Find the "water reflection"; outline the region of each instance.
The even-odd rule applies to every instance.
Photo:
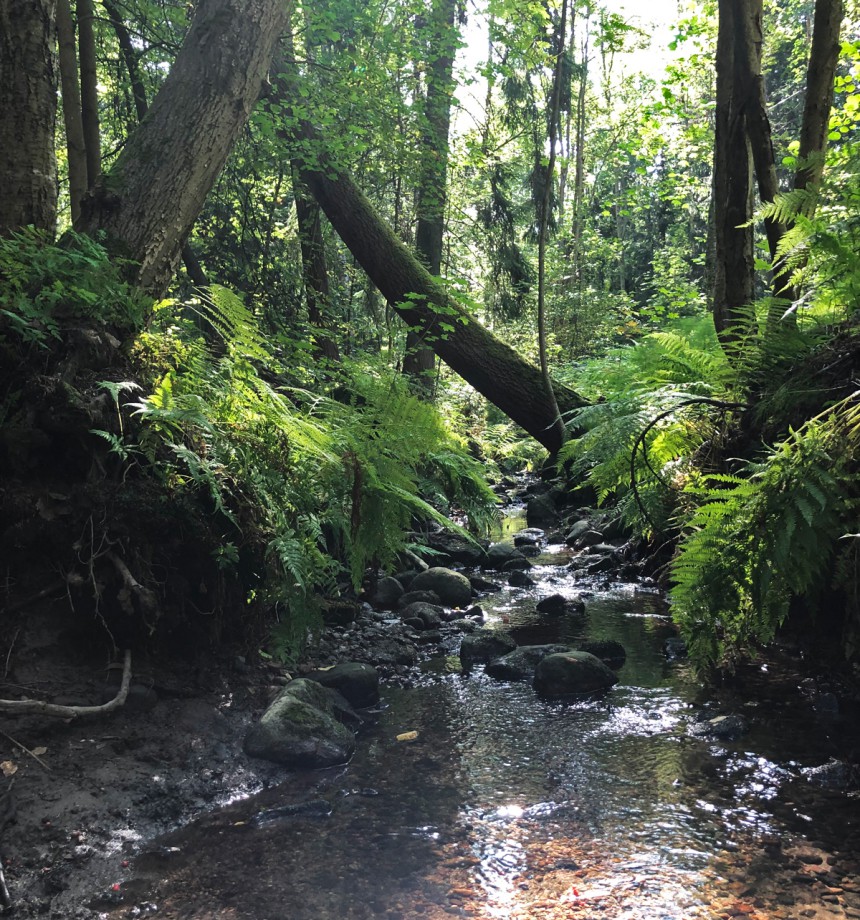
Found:
[[[741,741],[712,743],[688,737],[686,728],[701,691],[687,667],[667,663],[660,649],[671,630],[661,596],[624,587],[600,590],[555,567],[539,566],[537,591],[507,589],[484,606],[491,624],[508,625],[520,643],[616,638],[628,651],[618,685],[605,699],[562,703],[541,701],[528,684],[496,682],[479,670],[461,675],[455,659],[441,657],[418,689],[386,691],[387,706],[359,738],[358,754],[348,768],[315,775],[214,814],[162,842],[182,849],[183,860],[154,869],[139,861],[137,883],[166,918],[301,919],[442,917],[659,920],[747,916],[755,920],[808,916],[842,918],[846,906],[860,915],[860,890],[844,882],[857,868],[858,838],[856,813],[844,807],[846,800],[799,786],[791,759],[829,750],[831,728],[809,723],[802,710],[766,707],[751,712],[752,732]],[[330,817],[297,816],[256,829],[249,819],[263,807],[322,796],[332,805]],[[548,617],[535,612],[535,599],[557,591],[571,597],[586,591],[584,616]],[[805,863],[793,848],[813,838],[818,849],[810,856]],[[397,744],[396,735],[417,730],[415,744]]]

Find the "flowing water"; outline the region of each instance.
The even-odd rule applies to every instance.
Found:
[[[562,546],[532,569],[537,588],[506,590],[482,603],[491,625],[508,627],[520,644],[617,638],[628,652],[618,685],[601,700],[542,702],[527,683],[499,683],[476,670],[461,674],[453,636],[444,655],[427,663],[425,675],[414,690],[385,690],[383,705],[359,735],[357,754],[346,768],[298,775],[290,782],[202,818],[137,858],[127,887],[143,905],[122,915],[263,920],[334,920],[338,918],[606,918],[632,920],[691,920],[695,918],[860,918],[860,811],[856,794],[819,789],[801,775],[800,769],[842,755],[856,742],[856,713],[819,713],[797,674],[777,664],[757,665],[736,692],[726,690],[713,705],[745,715],[751,730],[736,742],[705,741],[691,737],[686,728],[703,705],[702,691],[686,664],[667,662],[662,645],[673,632],[661,594],[618,584],[602,588],[577,582],[565,566]],[[535,613],[535,600],[550,593],[577,595],[589,590],[584,616],[548,617]],[[311,802],[311,806],[268,823],[253,820],[262,809]],[[418,732],[412,743],[396,740],[405,732]]]

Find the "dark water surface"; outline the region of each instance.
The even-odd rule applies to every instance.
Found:
[[[444,656],[428,663],[425,677],[415,690],[384,690],[384,708],[360,734],[355,759],[345,768],[296,776],[295,780],[212,814],[165,839],[133,863],[127,887],[144,907],[122,909],[122,915],[174,918],[241,918],[247,920],[452,917],[621,918],[628,920],[690,920],[694,918],[860,918],[860,807],[856,794],[818,789],[799,774],[802,768],[844,755],[857,741],[856,715],[817,713],[811,692],[790,668],[772,663],[751,669],[740,688],[711,703],[725,711],[742,712],[752,728],[737,742],[710,742],[689,737],[686,729],[705,699],[687,665],[666,662],[661,646],[673,632],[661,594],[619,585],[603,588],[574,581],[560,553],[539,558],[537,589],[508,589],[483,604],[491,623],[509,628],[520,643],[616,638],[628,650],[619,685],[601,700],[547,704],[528,685],[497,682],[482,673],[460,674],[453,637]],[[535,613],[535,601],[552,592],[575,596],[587,590],[585,616],[551,618]],[[265,808],[323,798],[331,814],[295,814],[258,826],[252,817]],[[397,741],[398,734],[418,732],[414,742]]]

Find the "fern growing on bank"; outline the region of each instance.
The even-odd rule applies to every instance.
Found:
[[[692,656],[701,665],[717,664],[757,644],[769,642],[787,616],[792,596],[813,597],[825,584],[839,539],[850,529],[856,529],[858,494],[856,479],[857,446],[860,441],[860,414],[856,393],[810,421],[771,450],[764,459],[748,465],[742,476],[712,475],[699,478],[686,491],[700,503],[685,524],[685,534],[671,568],[673,613],[689,643]]]

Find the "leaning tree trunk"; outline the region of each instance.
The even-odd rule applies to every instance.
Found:
[[[540,370],[498,339],[449,297],[442,283],[424,267],[380,217],[349,175],[338,169],[325,154],[322,142],[311,125],[303,124],[297,142],[302,145],[303,180],[319,202],[328,219],[369,277],[408,325],[420,330],[424,339],[444,362],[552,453],[561,447],[562,439],[556,426],[557,414]],[[568,389],[558,387],[556,395],[562,414],[586,405],[586,400]]]
[[[148,293],[159,297],[169,282],[183,244],[204,201],[256,101],[278,37],[286,21],[287,7],[281,0],[202,0],[176,61],[142,124],[133,132],[114,166],[101,178],[84,204],[84,213],[76,229],[89,233],[105,231],[110,249],[135,264],[133,281]]]
[[[54,56],[56,1],[52,0],[0,0],[0,177],[0,235],[30,225],[51,232],[55,229],[57,209],[57,185],[54,137],[57,104]]]
[[[454,89],[453,64],[459,33],[456,23],[459,0],[433,0],[429,14],[428,28],[430,61],[427,70],[427,88],[424,109],[424,128],[417,205],[416,254],[432,275],[441,276],[447,182],[450,112]],[[409,328],[403,364],[403,371],[412,376],[422,392],[429,395],[433,388],[432,374],[435,364],[435,351],[424,342],[420,330]]]

